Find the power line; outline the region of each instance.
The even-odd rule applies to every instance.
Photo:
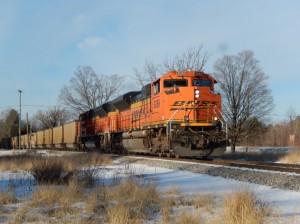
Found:
[[[28,107],[65,107],[66,109],[66,106],[52,105],[23,105],[22,103],[22,108],[23,106]],[[12,105],[8,106],[0,107],[1,108],[5,109],[6,108],[18,107],[18,105]]]

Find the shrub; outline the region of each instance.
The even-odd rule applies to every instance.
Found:
[[[265,220],[270,213],[270,207],[265,203],[263,203],[257,200],[252,191],[248,189],[242,189],[228,195],[224,198],[223,205],[223,210],[221,216],[222,223],[235,224],[261,224],[265,222]]]
[[[126,207],[130,209],[128,211],[122,209],[122,215],[126,215],[129,214],[129,218],[133,220],[137,220],[142,219],[150,215],[153,206],[159,202],[159,199],[155,184],[153,183],[139,183],[136,179],[130,178],[118,184],[117,186],[113,187],[106,188],[105,193],[105,199],[106,203],[110,202],[114,202],[113,204],[109,204],[107,207],[108,214],[113,214],[112,210],[117,206],[121,208]]]
[[[279,159],[279,162],[283,163],[296,164],[300,164],[300,150],[298,149],[299,150],[294,150],[289,152],[284,156]]]
[[[89,168],[75,172],[74,180],[72,181],[77,181],[78,183],[84,187],[92,187],[94,186],[96,181],[96,177],[98,170],[92,168]]]
[[[31,173],[39,184],[58,184],[67,183],[73,176],[73,172],[71,171],[67,171],[67,170],[64,166],[63,160],[54,157],[51,157],[47,158],[42,158],[33,160],[32,164],[32,168],[30,171]]]

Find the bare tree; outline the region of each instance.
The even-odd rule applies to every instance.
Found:
[[[40,129],[45,129],[55,127],[63,124],[70,120],[70,113],[65,109],[61,109],[57,107],[54,107],[47,110],[48,111],[43,111],[39,110],[36,115],[35,117],[39,124]]]
[[[265,145],[268,146],[281,147],[289,145],[289,122],[285,121],[281,121],[281,122],[274,124],[269,125],[269,126],[265,133],[264,132]]]
[[[69,107],[71,111],[77,114],[86,111],[102,104],[106,102],[119,91],[123,77],[116,75],[112,75],[108,76],[96,74],[91,66],[85,66],[83,67],[78,67],[74,73],[74,77],[70,81],[70,85],[62,87],[60,94],[59,99],[65,106]]]
[[[223,103],[223,110],[222,108],[223,115],[227,122],[229,131],[229,137],[231,140],[231,149],[234,153],[236,144],[248,137],[255,128],[256,120],[264,121],[269,112],[273,109],[273,100],[270,89],[268,88],[267,83],[268,76],[263,71],[258,62],[254,57],[254,53],[251,51],[244,51],[236,55],[226,56],[217,60],[214,66],[215,72],[215,77],[219,83],[219,87],[222,95]]]
[[[6,133],[4,126],[5,128],[5,124],[3,120],[1,118],[0,120],[0,138],[5,137],[5,131]]]
[[[208,60],[209,56],[210,55],[206,52],[207,51],[203,52],[203,47],[202,45],[196,48],[188,48],[183,54],[179,56],[175,56],[175,57],[171,59],[167,58],[165,60],[163,63],[163,68],[164,66],[165,71],[179,70],[181,70],[202,71]]]
[[[2,123],[1,128],[1,133],[2,137],[7,136],[9,137],[17,135],[18,133],[19,118],[19,114],[16,110],[12,109],[6,109],[8,110],[4,110],[1,114],[1,119]]]
[[[207,52],[203,50],[203,46],[201,44],[199,47],[193,48],[188,48],[182,55],[178,55],[172,58],[166,57],[164,61],[160,64],[155,64],[147,59],[143,68],[144,69],[133,68],[134,77],[139,85],[143,86],[148,83],[157,79],[163,74],[174,70],[178,71],[185,70],[202,71],[208,60],[209,56]]]
[[[164,71],[164,70],[160,64],[156,65],[152,62],[148,60],[146,60],[145,64],[142,70],[140,70],[137,68],[133,68],[134,76],[137,82],[141,87],[144,86],[152,81],[153,81],[159,78],[162,73],[163,75]]]

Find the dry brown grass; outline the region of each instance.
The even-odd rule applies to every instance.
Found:
[[[29,209],[25,206],[21,206],[17,211],[15,214],[9,221],[10,224],[22,224],[26,222],[27,220],[26,215],[29,211]]]
[[[159,203],[158,193],[156,190],[155,184],[147,182],[140,183],[139,180],[133,178],[129,178],[119,182],[117,185],[104,186],[103,188],[93,189],[90,193],[88,199],[87,197],[86,211],[90,213],[93,212],[103,219],[112,224],[117,223],[142,223],[142,219],[143,220],[150,218],[151,214],[155,208],[155,205]]]
[[[197,224],[202,222],[202,212],[208,212],[212,213],[212,212],[216,207],[215,200],[216,196],[209,194],[202,194],[190,196],[183,196],[178,187],[173,187],[163,192],[164,198],[160,204],[160,210],[162,218],[161,224],[174,223],[180,223]]]
[[[104,219],[108,223],[142,223],[143,220],[150,218],[155,205],[159,203],[159,198],[154,184],[147,182],[140,183],[137,179],[130,178],[121,182],[116,186],[98,187],[88,190],[81,184],[77,181],[70,181],[67,186],[63,185],[39,186],[29,199],[25,206],[21,206],[10,223],[22,223],[32,221],[38,221],[43,222],[48,219],[47,223],[50,223],[54,220],[58,220],[62,223],[74,223],[74,219],[78,223],[103,223]],[[84,215],[79,217],[78,214]]]
[[[300,149],[297,149],[289,152],[284,156],[279,159],[278,162],[292,164],[300,164]]]
[[[76,154],[63,157],[65,161],[65,163],[67,163],[70,170],[74,170],[79,168],[78,167],[92,166],[107,165],[111,165],[113,162],[112,157],[108,155],[102,154],[95,152],[90,152],[88,153]]]
[[[151,218],[152,215],[156,213],[161,218],[154,221],[162,224],[173,223],[186,223],[191,224],[208,223],[206,214],[215,215],[211,223],[246,224],[263,223],[270,212],[269,206],[258,201],[250,190],[243,190],[234,192],[226,197],[221,205],[215,203],[216,195],[204,194],[189,196],[183,196],[178,187],[173,187],[163,193],[158,193],[154,182],[147,181],[139,175],[135,175],[133,171],[128,166],[128,175],[134,176],[124,179],[120,179],[112,184],[108,185],[100,184],[96,187],[92,184],[88,184],[95,180],[95,166],[110,163],[110,158],[102,159],[100,154],[96,153],[90,153],[86,156],[81,156],[52,157],[47,159],[56,161],[54,168],[47,171],[46,174],[50,173],[58,167],[63,164],[63,173],[73,172],[74,176],[67,181],[65,185],[44,185],[38,186],[31,196],[14,214],[9,223],[58,223],[84,223],[88,224],[95,223],[127,224],[132,223],[142,223]],[[36,158],[37,163],[43,161],[39,166],[40,170],[48,166],[45,162],[45,158]],[[4,195],[8,198],[9,192],[1,193],[0,202],[11,201],[6,199]],[[221,211],[220,218],[215,218],[217,214],[211,214],[211,211]]]
[[[59,220],[63,223],[69,223],[68,216],[71,216],[71,221],[73,216],[75,216],[80,210],[80,208],[76,206],[76,203],[84,202],[84,190],[81,185],[76,182],[71,182],[66,186],[41,186],[37,188],[33,194],[29,199],[25,206],[19,208],[11,222],[14,223],[22,223],[26,221],[40,221],[47,220],[47,223],[51,222],[51,220]]]
[[[52,205],[57,202],[60,196],[60,195],[56,187],[54,186],[46,186],[44,187],[38,187],[30,198],[30,200],[29,198],[30,204],[28,204],[32,207],[48,206]]]
[[[18,155],[13,155],[1,156],[0,159],[0,170],[2,171],[4,171],[11,170],[9,171],[25,170],[27,171],[31,169],[32,165],[32,163],[31,162],[34,157],[32,155],[24,154],[16,154]]]
[[[232,193],[228,195],[224,198],[222,208],[223,210],[220,216],[220,220],[216,220],[216,223],[237,224],[260,224],[265,223],[266,218],[270,215],[271,209],[270,211],[270,206],[257,200],[252,191],[248,189],[242,189]]]
[[[163,192],[164,195],[181,195],[181,192],[178,186],[173,186]]]
[[[202,194],[191,197],[185,197],[176,189],[170,189],[164,198],[159,197],[155,184],[147,182],[142,182],[137,178],[129,178],[122,181],[117,185],[101,186],[88,190],[82,185],[76,181],[69,182],[67,186],[62,185],[58,186],[39,186],[28,201],[15,214],[9,223],[23,223],[27,222],[46,223],[55,223],[59,220],[60,223],[104,223],[117,224],[142,223],[150,219],[154,212],[158,212],[161,216],[160,220],[154,221],[163,224],[171,223],[182,224],[214,223],[238,224],[257,224],[264,223],[270,212],[269,206],[258,201],[250,190],[241,190],[226,196],[221,205],[217,205],[214,201],[217,196]],[[210,222],[203,215],[204,210],[221,210],[220,217]]]
[[[142,219],[150,215],[151,211],[151,207],[159,202],[159,197],[154,183],[144,182],[146,183],[141,183],[135,179],[130,178],[125,180],[118,185],[114,187],[107,187],[105,190],[105,200],[108,204],[107,209],[109,214],[114,214],[110,210],[114,208],[117,204],[118,205],[130,208],[129,215],[130,213],[130,218],[135,219]],[[115,202],[112,207],[108,202]]]
[[[104,209],[104,202],[103,200],[104,196],[104,192],[102,188],[96,188],[92,189],[88,196],[86,200],[87,202],[85,209],[86,209],[86,212],[91,213],[98,212],[100,208],[101,209]]]
[[[63,161],[64,167],[68,170],[77,170],[77,169],[85,166],[89,166],[108,165],[112,164],[113,162],[112,158],[108,155],[93,152],[89,153],[83,153],[70,155],[60,156],[62,157],[54,156],[49,157],[54,159]],[[28,171],[32,170],[32,161],[41,159],[45,158],[36,153],[32,154],[23,153],[25,154],[18,154],[3,156],[0,157],[0,170],[3,171],[9,170],[11,171],[24,170]]]
[[[173,223],[180,224],[200,224],[201,222],[201,213],[198,211],[193,211],[183,210],[185,211],[181,212],[179,216],[177,217],[175,222]]]
[[[132,217],[131,212],[129,207],[124,204],[118,204],[108,209],[108,223],[111,224],[118,224],[122,223],[125,224],[138,223],[138,222],[137,218]]]
[[[6,190],[0,190],[0,205],[4,205],[13,204],[18,202],[18,200],[15,196],[13,192],[13,189],[10,188]]]
[[[198,209],[202,208],[203,210],[204,208],[206,212],[207,211],[211,212],[213,211],[215,206],[216,206],[215,201],[216,196],[212,194],[201,194],[192,198],[192,200],[191,204],[197,208]]]
[[[172,216],[172,208],[176,205],[176,201],[172,198],[168,198],[164,200],[160,203],[160,210],[162,217],[162,219],[161,224],[166,224],[171,222]]]

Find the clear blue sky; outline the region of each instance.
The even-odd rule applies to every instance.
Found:
[[[300,106],[299,102],[300,92],[300,1],[294,0],[153,0],[63,0],[42,1],[38,0],[0,0],[0,111],[11,105],[18,110],[19,98],[18,88],[22,90],[22,117],[27,111],[31,117],[39,109],[47,109],[47,107],[29,106],[27,105],[53,106],[58,104],[58,96],[63,85],[68,84],[77,66],[91,65],[96,72],[107,75],[112,74],[131,76],[133,67],[142,67],[147,59],[160,63],[166,56],[171,57],[181,53],[190,47],[196,47],[203,44],[205,50],[212,54],[204,71],[213,73],[213,65],[217,58],[227,55],[236,54],[244,50],[252,50],[266,74],[270,77],[269,84],[276,106],[271,118],[282,120],[291,106],[300,115]],[[123,88],[135,88],[126,84]]]

